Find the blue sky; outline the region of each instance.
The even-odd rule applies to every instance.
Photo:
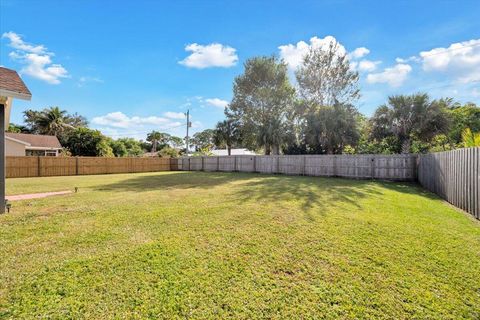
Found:
[[[450,96],[461,102],[480,102],[480,1],[231,1],[28,1],[0,0],[0,65],[18,70],[34,96],[31,102],[15,101],[11,122],[22,123],[22,110],[56,106],[86,116],[92,126],[114,137],[129,136],[144,138],[148,131],[156,129],[184,136],[182,113],[190,108],[195,131],[212,127],[223,118],[223,105],[231,99],[233,78],[243,72],[243,61],[252,56],[277,54],[289,63],[291,74],[309,45],[320,46],[329,41],[337,41],[342,45],[361,77],[360,83],[362,96],[356,107],[368,116],[392,94],[426,91],[434,97]]]

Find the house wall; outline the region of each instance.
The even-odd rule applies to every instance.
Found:
[[[9,140],[10,139],[5,139],[6,156],[25,156],[25,146],[24,144]]]

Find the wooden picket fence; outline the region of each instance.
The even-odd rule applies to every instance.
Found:
[[[86,157],[12,157],[10,156],[6,158],[6,174],[7,178],[27,177],[54,176],[82,175],[123,173],[165,171],[170,171],[170,159],[166,158],[140,158],[136,157],[126,158]]]
[[[425,154],[419,155],[418,160],[418,180],[421,185],[428,190],[435,193],[453,205],[468,212],[478,219],[480,219],[480,148],[467,148],[444,152]]]

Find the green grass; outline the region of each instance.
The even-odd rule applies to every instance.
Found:
[[[476,319],[480,318],[480,223],[413,184],[318,178],[226,173],[167,172],[163,173],[13,179],[7,180],[7,194],[65,190],[79,186],[79,193],[37,200],[14,202],[12,213],[0,217],[0,318],[108,319],[113,318],[181,318],[296,319],[301,318]]]

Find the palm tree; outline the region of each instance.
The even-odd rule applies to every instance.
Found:
[[[446,109],[450,102],[446,100],[438,100],[430,101],[428,94],[415,94],[413,95],[401,95],[389,97],[388,104],[378,108],[372,120],[373,124],[372,132],[380,135],[376,138],[383,138],[387,135],[392,135],[400,142],[402,153],[410,153],[412,137],[417,137],[420,141],[425,142],[429,141],[438,134],[445,133],[448,129],[449,125],[449,121]]]
[[[214,143],[217,147],[222,145],[226,145],[228,151],[228,155],[231,155],[231,150],[234,145],[240,141],[240,136],[238,123],[236,121],[231,119],[228,119],[217,123],[214,133],[213,140],[214,138]]]
[[[280,154],[280,149],[281,145],[285,142],[286,138],[286,130],[284,125],[281,119],[277,119],[271,118],[265,126],[261,126],[258,130],[257,143],[260,145],[264,145],[265,149],[265,155],[269,155],[271,154],[276,155]]]
[[[40,133],[50,135],[59,135],[66,130],[75,128],[69,123],[67,112],[64,110],[60,110],[59,107],[51,107],[40,112],[36,113],[34,121],[36,126],[40,132]]]
[[[170,141],[170,137],[171,137],[168,133],[164,133],[156,131],[151,131],[147,136],[147,141],[148,141],[152,143],[152,152],[156,152],[158,144],[162,145],[166,145]]]
[[[462,141],[464,145],[464,147],[468,148],[469,147],[480,147],[480,132],[478,133],[476,133],[472,132],[470,128],[466,128],[462,133]]]

